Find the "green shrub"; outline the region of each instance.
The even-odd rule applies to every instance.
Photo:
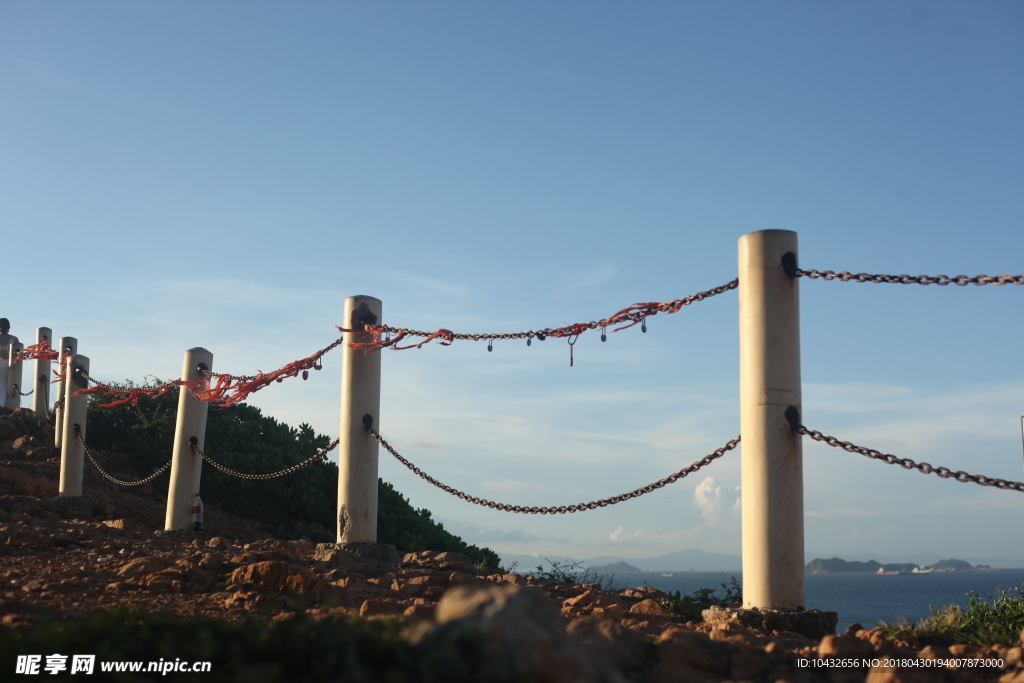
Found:
[[[912,623],[901,618],[893,623],[881,622],[879,628],[892,637],[914,637],[926,642],[944,645],[955,643],[972,643],[986,645],[998,643],[1012,644],[1017,642],[1024,627],[1024,586],[1000,591],[998,597],[988,594],[983,598],[973,591],[967,593],[968,605],[966,609],[955,606],[929,607],[930,616]]]
[[[742,602],[742,588],[740,583],[734,575],[729,582],[720,584],[723,592],[719,593],[717,589],[707,588],[698,589],[692,593],[684,595],[679,591],[668,593],[669,597],[659,599],[658,602],[665,608],[680,616],[683,620],[699,622],[703,620],[702,611],[714,606],[727,607],[735,603]]]

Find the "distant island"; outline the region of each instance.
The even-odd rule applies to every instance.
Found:
[[[926,567],[922,567],[913,563],[895,563],[883,564],[873,560],[865,562],[853,561],[846,561],[835,557],[828,559],[815,559],[807,563],[805,570],[810,573],[852,573],[856,572],[865,573],[915,573],[919,574],[937,572],[969,572],[976,569],[981,570],[990,568],[984,565],[980,565],[976,568],[967,562],[955,559],[942,560]]]
[[[621,561],[605,565],[588,567],[591,571],[606,572],[640,572],[643,571],[623,561]]]

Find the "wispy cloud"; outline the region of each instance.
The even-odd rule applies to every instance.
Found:
[[[552,542],[561,544],[570,543],[571,539],[566,536],[541,536],[518,529],[511,530],[486,527],[462,520],[442,517],[440,519],[447,529],[471,543],[523,543]]]
[[[572,281],[552,292],[552,298],[557,299],[562,298],[580,289],[599,286],[607,282],[617,273],[619,269],[614,267],[601,267],[601,268],[581,274],[576,277]]]
[[[624,525],[620,525],[608,535],[609,540],[614,542],[642,540],[646,535],[643,529],[638,529],[632,532],[627,532]]]
[[[68,85],[68,81],[58,77],[44,67],[35,62],[22,59],[18,59],[19,63],[24,67],[40,82],[48,86],[55,87]]]

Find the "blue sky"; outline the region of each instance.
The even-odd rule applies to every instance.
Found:
[[[240,375],[272,370],[333,342],[345,297],[364,293],[384,300],[384,321],[405,327],[476,332],[518,331],[600,319],[634,302],[671,300],[725,283],[736,276],[736,240],[744,233],[771,227],[799,233],[801,267],[879,273],[1024,273],[1024,89],[1024,7],[1020,3],[868,2],[855,4],[700,2],[174,3],[0,3],[0,223],[3,227],[4,315],[24,342],[42,325],[76,338],[99,379],[176,378],[184,349],[201,345],[214,352],[215,369]],[[437,478],[474,495],[522,505],[560,505],[607,497],[663,478],[738,434],[737,293],[731,292],[608,338],[583,334],[570,369],[565,340],[439,346],[384,354],[381,431],[404,455]],[[809,281],[801,281],[804,417],[809,427],[886,452],[994,477],[1023,480],[1020,415],[1024,413],[1022,287],[930,287]],[[1022,558],[1022,494],[941,480],[807,442],[804,447],[807,551]],[[472,507],[431,487],[382,454],[380,475],[465,538],[506,553],[642,557],[688,548],[739,553],[739,453],[734,452],[695,476],[638,500],[572,516],[524,517]],[[321,373],[269,387],[251,399],[269,415],[337,435],[339,356],[330,354]]]

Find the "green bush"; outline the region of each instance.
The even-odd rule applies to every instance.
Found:
[[[930,616],[912,624],[901,618],[894,623],[883,622],[878,626],[891,637],[913,637],[927,642],[944,645],[955,643],[973,643],[987,645],[998,643],[1012,644],[1017,642],[1024,626],[1024,585],[1013,589],[999,591],[998,598],[989,593],[983,598],[973,591],[967,593],[968,605],[966,609],[955,606],[929,607]]]
[[[337,499],[338,467],[326,456],[299,471],[269,480],[247,480],[223,473],[206,463],[202,478],[202,496],[205,503],[215,505],[230,514],[272,525],[280,536],[308,535],[315,541],[333,541]],[[330,443],[328,436],[316,434],[308,423],[295,428],[262,414],[258,408],[243,403],[226,408],[210,407],[203,450],[211,459],[237,472],[258,474],[277,472],[302,462]],[[110,396],[91,394],[88,411],[87,440],[90,448],[111,452],[119,468],[143,478],[170,459],[175,427],[178,393],[176,388],[161,396],[131,404],[100,408],[101,404],[115,400]],[[464,553],[482,566],[497,568],[500,560],[492,550],[465,544],[462,539],[444,530],[426,509],[417,510],[388,483],[378,480],[378,542],[393,544],[403,551],[448,550]],[[143,388],[158,386],[163,381],[149,377]],[[128,381],[115,387],[125,389],[140,386]],[[309,530],[316,523],[325,529],[318,534]]]
[[[702,612],[713,606],[727,607],[735,603],[742,602],[742,586],[735,576],[732,576],[728,584],[724,583],[720,584],[722,588],[721,594],[717,589],[707,588],[699,589],[690,594],[684,595],[679,591],[668,593],[669,597],[659,599],[659,604],[678,615],[684,620],[699,622],[703,620]]]

